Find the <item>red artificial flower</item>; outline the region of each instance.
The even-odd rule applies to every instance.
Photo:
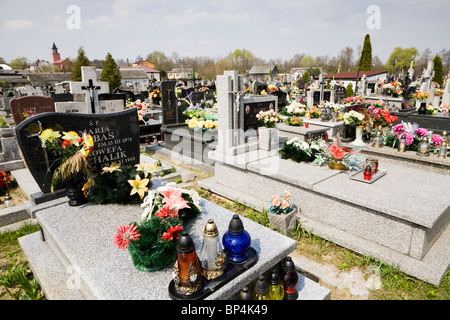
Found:
[[[126,250],[130,243],[130,241],[136,241],[140,239],[140,234],[136,231],[137,227],[136,225],[132,224],[125,226],[120,226],[116,228],[119,232],[114,236],[114,244],[120,249]]]
[[[63,149],[64,148],[66,148],[71,145],[72,145],[71,141],[69,140],[64,140],[62,144]]]
[[[162,207],[161,207],[159,211],[155,213],[155,216],[161,218],[166,218],[164,217],[173,218],[178,217],[177,210],[176,210],[169,205],[168,206],[167,204]]]
[[[183,230],[183,226],[179,225],[175,226],[176,227],[170,226],[171,227],[167,230],[168,231],[163,233],[161,239],[172,241],[174,238],[179,239],[179,231]]]
[[[329,153],[337,160],[340,160],[344,158],[344,154],[342,150],[337,146],[333,144],[328,149]]]

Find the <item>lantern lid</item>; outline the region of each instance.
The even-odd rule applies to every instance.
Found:
[[[283,264],[283,269],[286,271],[295,271],[295,266],[294,262],[293,262],[291,257],[287,256]]]
[[[275,269],[273,269],[268,279],[269,283],[272,285],[279,285],[281,283],[281,279],[278,273]]]
[[[238,214],[234,214],[229,224],[228,232],[229,231],[231,233],[236,234],[240,233],[244,231],[244,228],[243,223]]]
[[[268,294],[269,290],[267,285],[264,279],[264,276],[259,274],[258,279],[255,285],[255,292],[260,295]]]
[[[206,224],[204,230],[203,235],[206,237],[217,237],[219,234],[219,232],[215,223],[213,219],[209,219]]]
[[[181,253],[189,253],[195,250],[194,243],[191,236],[190,235],[187,231],[183,231],[178,241],[177,247],[177,251]]]

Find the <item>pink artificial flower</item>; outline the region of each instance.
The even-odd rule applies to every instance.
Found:
[[[418,128],[415,132],[416,134],[420,134],[422,138],[423,137],[428,135],[428,131],[426,129],[422,128]]]
[[[283,196],[286,200],[289,200],[290,199],[292,195],[287,191],[284,191]]]
[[[437,147],[439,147],[441,145],[443,138],[443,137],[438,135],[435,135],[431,136],[431,143],[433,144]]]
[[[274,196],[273,198],[272,196],[272,205],[276,207],[279,207],[281,204],[280,198],[278,196]]]
[[[410,145],[414,142],[414,138],[413,135],[412,135],[409,133],[404,133],[404,135],[406,139],[406,144],[409,146]]]
[[[129,224],[131,225],[117,227],[118,232],[114,237],[114,243],[119,249],[126,250],[130,243],[130,241],[136,241],[140,239],[140,234],[136,231],[137,227],[137,226],[133,224]]]
[[[397,124],[394,128],[394,133],[397,135],[401,135],[399,134],[404,133],[404,129],[403,124]]]

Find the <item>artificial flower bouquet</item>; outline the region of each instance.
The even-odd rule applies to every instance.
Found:
[[[366,118],[365,114],[362,113],[354,110],[350,110],[352,111],[346,112],[343,116],[344,122],[347,126],[348,125],[356,127],[361,127],[363,124],[363,122]]]
[[[190,105],[183,113],[190,118],[185,120],[186,123],[190,129],[206,131],[209,130],[214,130],[218,129],[218,121],[216,117],[208,110],[203,109],[200,104],[195,105]]]
[[[279,113],[286,116],[304,116],[306,113],[307,108],[306,105],[303,104],[296,101],[294,101],[284,108],[283,106],[283,110]]]
[[[320,110],[316,106],[312,106],[306,111],[305,116],[305,117],[310,118],[319,118],[321,114]]]
[[[287,118],[286,123],[287,124],[290,126],[303,126],[304,124],[302,118],[300,118],[294,115],[295,116],[289,117]]]
[[[279,91],[278,87],[274,86],[275,85],[268,84],[267,89],[268,87],[268,92],[269,94],[276,91]]]
[[[12,180],[11,179],[7,173],[3,171],[0,171],[0,196],[2,196],[8,193],[8,191],[12,184]]]
[[[392,81],[394,82],[387,83],[383,85],[383,88],[387,94],[395,96],[399,96],[402,94],[403,90],[403,89],[400,82],[398,81]]]
[[[273,109],[269,109],[271,110],[265,111],[261,110],[256,116],[259,122],[267,128],[274,128],[276,124],[277,123],[281,122],[281,118],[279,114]]]
[[[141,205],[144,210],[141,219],[139,223],[135,222],[117,227],[117,232],[113,237],[114,244],[121,250],[128,250],[132,258],[133,264],[139,271],[150,272],[160,270],[167,267],[176,260],[176,256],[177,240],[186,223],[196,217],[201,212],[198,194],[193,190],[186,190],[177,188],[175,184],[171,183],[165,186],[160,187],[155,190],[150,190],[148,194]]]
[[[365,98],[358,96],[353,96],[351,97],[346,98],[342,101],[343,103],[343,104],[347,106],[350,105],[364,104],[366,102]]]
[[[294,137],[284,143],[283,147],[279,151],[281,159],[290,159],[296,162],[313,162],[322,149],[327,148],[326,142],[321,139],[309,142],[303,141],[296,137]]]
[[[139,204],[152,185],[151,179],[153,176],[153,171],[159,168],[155,165],[150,165],[145,162],[132,166],[128,166],[122,167],[120,163],[116,164],[113,163],[108,166],[102,168],[102,173],[96,177],[94,186],[90,188],[88,196],[89,201],[93,204],[107,204],[111,203],[118,204]]]
[[[336,143],[326,147],[321,148],[315,156],[313,163],[321,166],[325,164],[335,163],[339,163],[343,164],[346,168],[351,169],[357,166],[361,162],[360,158],[356,156],[359,152],[368,148],[363,146],[358,146],[350,148],[343,148],[341,145],[341,139],[338,134],[336,138]]]
[[[450,110],[450,107],[448,106],[444,103],[442,103],[439,108],[439,112],[448,114]]]
[[[422,93],[421,91],[417,91],[419,92],[414,93],[412,99],[412,100],[422,102],[426,102],[429,97],[429,94],[427,93]]]
[[[56,158],[55,163],[59,164],[52,174],[51,192],[52,192],[63,182],[74,178],[80,175],[84,175],[87,179],[85,186],[86,188],[91,185],[93,185],[94,176],[89,161],[88,154],[93,151],[94,142],[92,136],[89,134],[83,133],[81,137],[74,131],[65,132],[57,131],[56,132],[49,128],[42,131],[39,137],[43,148],[49,151],[51,151]]]
[[[129,99],[128,100],[126,104],[125,109],[134,108],[136,108],[138,114],[138,118],[140,122],[141,121],[145,123],[149,120],[148,116],[146,114],[150,107],[146,102],[143,102],[139,99],[133,102]]]
[[[441,144],[443,139],[441,135],[433,135],[432,132],[424,128],[420,128],[418,124],[416,123],[411,124],[410,122],[406,122],[402,121],[401,123],[396,125],[392,130],[393,131],[388,132],[383,136],[385,145],[390,146],[393,148],[399,147],[400,139],[405,139],[406,146],[406,150],[414,151],[418,151],[418,146],[423,137],[427,137],[430,144],[430,148],[432,152],[436,152]]]
[[[293,199],[292,195],[287,191],[285,191],[277,195],[272,196],[272,198],[269,202],[269,213],[278,215],[283,214],[288,214],[293,208],[293,206],[290,201]]]
[[[398,117],[396,116],[391,115],[389,111],[383,108],[378,107],[374,107],[370,104],[367,109],[369,110],[368,115],[372,118],[373,124],[376,127],[382,126],[383,127],[388,126],[388,125],[393,123],[398,120]]]

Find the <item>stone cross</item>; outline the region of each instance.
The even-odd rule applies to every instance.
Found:
[[[410,67],[408,71],[409,78],[412,79],[413,79],[414,75],[414,70],[413,65],[414,61],[414,57],[411,57],[411,62]]]
[[[109,82],[101,82],[97,80],[96,67],[86,66],[81,67],[82,78],[82,82],[70,82],[70,90],[72,94],[85,94],[85,101],[87,106],[90,106],[89,112],[94,114],[99,113],[99,104],[98,95],[102,93],[109,93]]]
[[[325,83],[324,78],[322,72],[319,76],[320,95],[319,105],[320,104],[322,104],[324,97],[324,90],[326,81]]]

